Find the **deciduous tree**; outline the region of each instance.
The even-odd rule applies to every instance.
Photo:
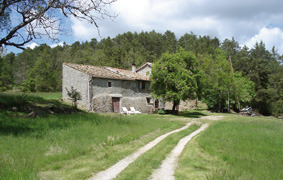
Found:
[[[166,101],[173,101],[173,106],[172,110],[174,111],[177,104],[179,104],[180,100],[186,100],[187,98],[194,99],[196,94],[197,85],[196,78],[197,74],[193,70],[197,65],[197,60],[195,56],[188,52],[180,48],[177,52],[172,54],[168,53],[168,52],[162,55],[161,59],[155,62],[152,68],[152,73],[150,77],[151,83],[151,89],[153,93],[156,98],[161,98]],[[189,65],[191,69],[186,69]]]
[[[84,20],[98,27],[97,21],[107,17],[110,18],[116,16],[111,14],[107,11],[107,7],[117,0],[1,0],[0,7],[0,47],[7,46],[14,46],[23,50],[25,44],[35,39],[45,36],[56,41],[59,34],[66,32],[64,28],[61,25],[65,17],[71,16],[80,20]],[[20,19],[20,21],[11,23],[11,15]]]

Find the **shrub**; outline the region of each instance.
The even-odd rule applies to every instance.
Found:
[[[72,101],[72,105],[76,108],[77,108],[77,102],[78,100],[82,100],[81,93],[74,89],[72,85],[71,88],[70,92],[66,87],[67,93],[67,94],[71,100]]]

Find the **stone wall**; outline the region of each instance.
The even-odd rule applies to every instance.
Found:
[[[126,107],[129,111],[131,106],[132,107],[136,108],[134,109],[143,113],[153,113],[154,109],[154,105],[152,104],[148,104],[147,99],[144,97],[125,97],[121,98],[121,107]]]
[[[112,97],[107,94],[101,94],[94,96],[92,102],[93,104],[93,112],[102,113],[112,112],[113,111],[112,108]]]
[[[138,70],[137,73],[138,73],[145,76],[149,76],[151,72],[151,67],[148,65],[146,65],[146,66]]]
[[[68,97],[66,87],[70,92],[71,88],[71,85],[77,91],[81,93],[82,98],[83,99],[78,101],[78,106],[84,109],[88,109],[89,104],[88,101],[88,87],[89,81],[88,83],[89,77],[90,76],[86,74],[72,68],[63,64],[62,77],[63,75],[62,84],[62,99],[65,101],[71,102]]]
[[[147,98],[151,97],[149,89],[150,83],[147,81],[145,81],[145,89],[139,89],[139,81],[116,80],[108,79],[97,78],[93,78],[92,82],[93,96],[93,111],[98,113],[109,112],[113,112],[112,105],[112,97],[116,97],[120,98],[120,112],[123,111],[121,107],[125,107],[129,110],[130,107],[135,107],[139,111],[143,113],[151,113],[153,108],[153,104],[147,104]],[[108,87],[108,82],[111,82],[111,87]]]
[[[119,94],[123,96],[124,97],[150,97],[150,93],[149,89],[150,83],[147,81],[145,81],[145,89],[139,89],[138,85],[139,81],[116,80],[108,79],[96,78],[93,78],[92,82],[93,88],[92,86],[93,92],[93,97],[100,94]],[[108,87],[108,82],[111,82],[111,87]]]
[[[84,109],[89,110],[100,113],[112,112],[112,97],[119,97],[120,99],[120,113],[122,108],[121,107],[125,107],[129,110],[130,107],[135,107],[135,109],[144,113],[152,113],[154,106],[153,104],[148,104],[147,98],[151,97],[149,88],[150,84],[148,81],[144,81],[145,83],[145,89],[141,89],[138,84],[143,81],[136,81],[120,80],[97,78],[91,78],[89,75],[77,70],[63,64],[63,71],[62,94],[62,100],[70,102],[67,92],[66,87],[69,91],[72,85],[75,90],[81,93],[82,99],[78,101],[78,106]],[[108,82],[111,82],[111,87],[108,87]],[[91,79],[91,85],[88,84]],[[89,108],[90,104],[92,106],[90,110]]]
[[[179,111],[189,110],[192,109],[196,108],[196,101],[194,100],[189,100],[189,99],[185,101],[181,101],[179,105]],[[172,110],[173,104],[172,102],[166,102],[165,105],[165,110]]]
[[[153,104],[149,104],[147,103],[147,99],[144,97],[117,97],[120,98],[120,112],[122,112],[122,107],[126,107],[129,111],[130,109],[130,107],[134,107],[137,111],[139,111],[143,113],[152,113],[154,109],[154,108]],[[106,113],[113,112],[112,102],[112,98],[116,96],[114,95],[112,96],[108,94],[99,94],[93,98],[93,111],[97,113]]]

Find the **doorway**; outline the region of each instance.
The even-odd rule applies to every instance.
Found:
[[[117,112],[116,113],[120,112],[120,98],[114,97],[112,97],[112,108],[113,112]]]

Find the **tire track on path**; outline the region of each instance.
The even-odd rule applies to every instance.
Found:
[[[189,123],[188,123],[183,127],[169,132],[158,137],[154,140],[150,142],[141,148],[136,151],[132,154],[126,157],[107,169],[98,173],[91,178],[89,179],[92,180],[109,180],[113,179],[123,171],[127,166],[133,162],[139,157],[146,152],[152,148],[168,136],[174,133],[181,131],[190,127],[193,123],[191,122]]]
[[[181,139],[179,142],[167,157],[162,163],[160,167],[160,168],[153,172],[152,177],[151,175],[150,180],[174,180],[174,174],[176,166],[177,166],[178,158],[181,154],[187,143],[195,136],[206,129],[209,125],[207,124],[203,124],[199,129],[193,132],[189,135]]]

